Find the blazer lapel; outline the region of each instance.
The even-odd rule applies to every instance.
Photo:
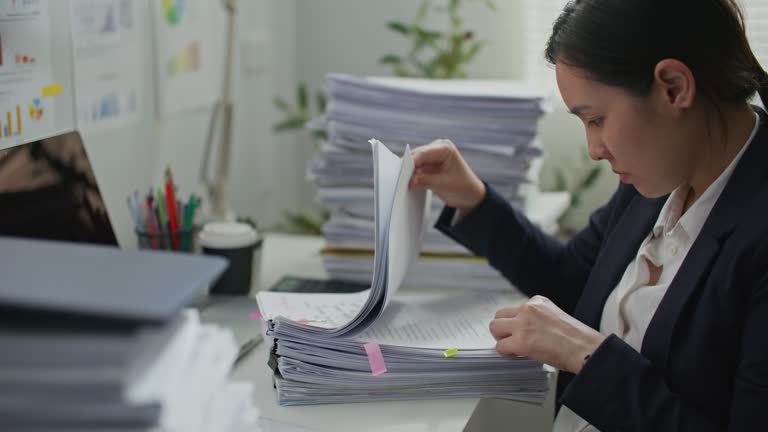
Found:
[[[689,251],[685,259],[662,299],[646,331],[643,341],[641,351],[649,360],[656,364],[666,364],[674,327],[686,302],[700,284],[700,280],[707,275],[712,263],[720,251],[720,245],[717,240],[705,234],[702,230]]]
[[[586,324],[599,330],[600,321],[604,305],[609,295],[616,286],[631,260],[635,257],[641,244],[652,228],[665,201],[665,198],[649,199],[637,196],[631,202],[606,240],[606,243],[595,264],[574,312],[574,316]]]
[[[760,108],[761,126],[749,147],[742,156],[718,200],[712,209],[699,235],[689,251],[677,274],[669,286],[646,331],[641,351],[648,358],[658,364],[666,363],[675,326],[680,318],[681,312],[692,295],[706,283],[701,281],[709,272],[720,251],[721,246],[753,205],[763,205],[753,200],[754,192],[765,186],[767,171],[765,167],[768,160],[768,117]]]

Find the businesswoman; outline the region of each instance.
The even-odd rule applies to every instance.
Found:
[[[416,168],[410,187],[432,189],[447,205],[436,226],[480,255],[531,298],[527,304],[500,309],[489,326],[501,354],[530,356],[560,369],[555,431],[768,431],[768,114],[746,102],[758,91],[765,102],[766,74],[749,48],[738,6],[731,0],[579,0],[570,2],[555,22],[545,56],[555,67],[558,87],[568,109],[584,123],[591,158],[608,162],[621,181],[616,193],[590,217],[589,225],[564,245],[542,233],[472,172],[451,142],[440,140],[413,150]]]

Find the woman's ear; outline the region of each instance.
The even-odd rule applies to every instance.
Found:
[[[693,105],[696,94],[696,83],[692,72],[688,66],[678,60],[672,59],[664,59],[657,63],[654,73],[654,85],[659,90],[662,100],[671,107],[681,109],[689,108]]]

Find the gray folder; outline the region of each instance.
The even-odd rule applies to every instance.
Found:
[[[112,247],[0,237],[0,308],[7,310],[49,312],[91,318],[103,318],[150,323],[160,323],[168,320],[184,307],[194,302],[226,268],[227,262],[223,258],[154,251],[125,251]]]

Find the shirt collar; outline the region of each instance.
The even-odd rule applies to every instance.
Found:
[[[755,112],[756,121],[751,134],[742,148],[736,156],[721,174],[705,191],[681,218],[682,209],[690,189],[690,185],[686,184],[680,186],[673,191],[665,203],[653,228],[653,237],[664,234],[673,235],[677,230],[681,230],[690,238],[695,239],[701,230],[711,210],[722,192],[744,153],[752,142],[760,126],[760,116]]]

